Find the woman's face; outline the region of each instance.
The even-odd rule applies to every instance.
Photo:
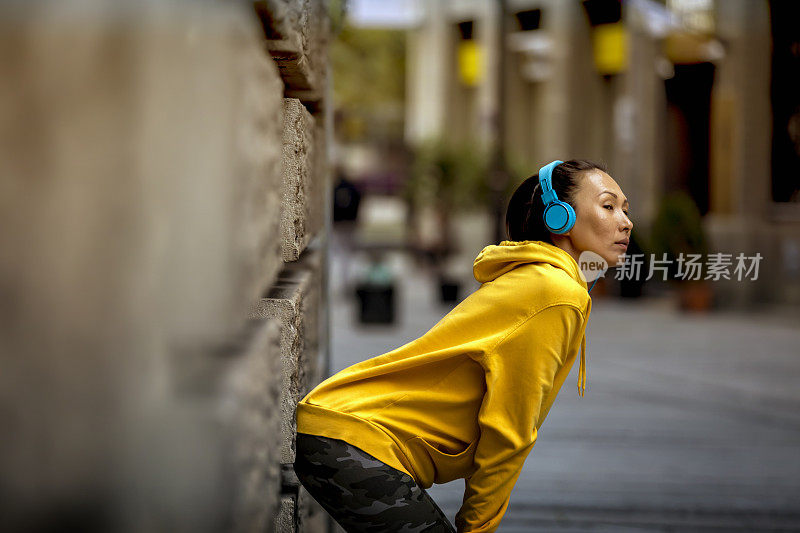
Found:
[[[577,255],[587,250],[597,253],[612,267],[622,262],[627,246],[619,243],[628,243],[633,225],[628,216],[628,201],[618,184],[606,173],[599,169],[585,172],[572,203],[576,213],[576,221],[574,227],[563,235],[570,237],[573,250]]]

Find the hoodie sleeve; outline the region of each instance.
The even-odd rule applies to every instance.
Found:
[[[581,334],[584,321],[581,311],[572,305],[558,304],[543,309],[528,318],[505,336],[485,358],[486,390],[478,415],[478,423],[481,431],[474,459],[476,470],[466,481],[463,503],[455,518],[458,532],[493,532],[497,529],[509,503],[510,495],[526,458],[537,438],[537,431],[552,402],[550,396],[557,375],[564,365],[575,336]],[[565,376],[561,376],[557,388],[563,383]]]

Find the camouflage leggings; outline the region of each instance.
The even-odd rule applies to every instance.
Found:
[[[348,532],[405,532],[455,533],[455,529],[427,492],[419,486],[409,475],[383,463],[360,449],[342,440],[300,433],[297,436],[297,452],[294,467],[300,481],[316,501]]]

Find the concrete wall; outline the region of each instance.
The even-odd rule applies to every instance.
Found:
[[[0,341],[0,514],[9,530],[68,528],[109,531],[322,531],[328,527],[323,511],[299,487],[292,473],[294,402],[323,377],[327,364],[326,262],[328,168],[326,110],[328,18],[322,1],[211,2],[183,1],[116,3],[88,0],[61,2],[6,2],[0,8]]]

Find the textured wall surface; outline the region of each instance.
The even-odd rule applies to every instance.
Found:
[[[322,2],[224,2],[175,0],[141,3],[76,0],[59,2],[7,2],[0,5],[0,379],[0,515],[9,531],[68,527],[113,531],[295,531],[304,517],[320,516],[321,510],[281,474],[293,458],[293,401],[321,379],[325,339],[320,334],[326,315],[323,199],[328,179],[323,105],[327,20]],[[288,240],[281,224],[288,213],[300,215],[302,231]],[[294,55],[276,59],[266,42],[292,43]],[[287,142],[301,154],[292,160],[304,170],[288,172]],[[271,311],[253,315],[253,307],[271,301]],[[283,197],[288,181],[296,186],[290,203]]]
[[[284,387],[280,400],[281,414],[281,462],[293,464],[295,456],[294,437],[296,431],[294,413],[297,402],[315,385],[321,381],[321,372],[319,363],[318,316],[320,290],[318,277],[319,263],[319,252],[311,250],[302,263],[292,265],[283,270],[270,290],[252,306],[251,317],[262,319],[273,319],[281,325],[280,349]]]
[[[281,186],[281,196],[283,204],[281,223],[282,242],[284,243],[283,255],[284,261],[295,261],[308,243],[314,228],[310,227],[308,213],[312,205],[306,203],[306,198],[311,196],[313,163],[315,150],[314,143],[314,120],[305,107],[298,99],[288,98],[283,101],[283,116],[284,120],[283,135],[283,182]]]

